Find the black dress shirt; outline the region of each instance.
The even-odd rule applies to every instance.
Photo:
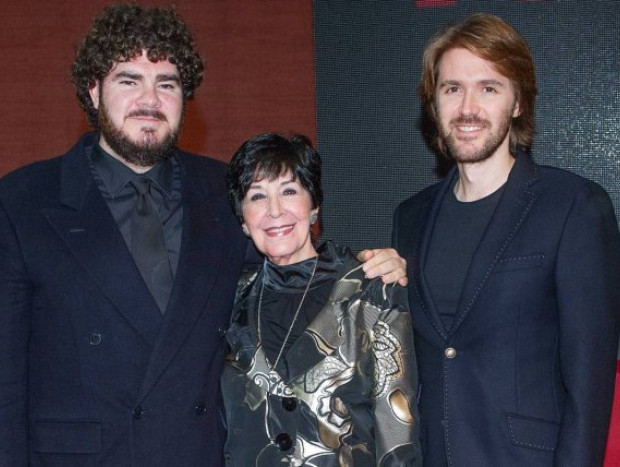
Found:
[[[137,197],[137,193],[129,182],[136,177],[136,173],[127,166],[104,151],[99,145],[95,145],[90,155],[91,171],[97,185],[113,216],[127,246],[131,252],[131,218]],[[157,165],[142,175],[148,177],[152,182],[153,190],[151,194],[157,208],[162,223],[166,246],[169,255],[173,278],[176,273],[181,243],[182,224],[183,212],[181,194],[181,170],[178,162],[173,156]]]

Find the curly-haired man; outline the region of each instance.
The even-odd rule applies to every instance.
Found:
[[[72,75],[79,101],[97,131],[84,135],[66,155],[19,169],[0,180],[0,465],[107,465],[172,465],[179,466],[222,465],[223,426],[217,405],[223,345],[221,331],[227,327],[233,294],[244,259],[246,241],[227,203],[223,186],[226,164],[175,149],[186,103],[202,80],[203,64],[186,26],[170,8],[145,8],[134,5],[108,6],[95,20],[91,30],[78,47]]]
[[[96,131],[83,136],[66,155],[21,168],[0,180],[0,465],[127,466],[221,466],[224,427],[219,410],[219,380],[223,357],[223,331],[227,328],[235,287],[245,259],[246,241],[228,204],[224,184],[225,164],[176,149],[185,106],[202,80],[203,64],[187,28],[172,9],[113,4],[96,17],[92,29],[78,49],[72,71],[78,99]],[[403,271],[401,259],[374,257],[375,275],[387,267]]]

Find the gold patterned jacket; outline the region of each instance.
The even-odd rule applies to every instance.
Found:
[[[340,252],[328,242],[327,248],[331,254],[340,256],[337,278],[325,306],[283,357],[289,372],[285,378],[273,369],[258,341],[249,313],[255,313],[255,305],[261,282],[261,271],[240,281],[227,338],[230,348],[222,378],[222,389],[226,411],[228,435],[225,451],[227,466],[322,466],[422,466],[417,405],[417,371],[410,314],[407,307],[406,289],[399,286],[384,286],[379,279],[366,279],[359,263],[349,251]]]

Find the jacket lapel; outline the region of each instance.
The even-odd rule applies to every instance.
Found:
[[[220,269],[226,266],[224,259],[224,247],[227,243],[224,230],[219,227],[220,218],[231,217],[230,209],[226,200],[219,196],[211,194],[208,186],[209,174],[202,173],[199,167],[188,167],[181,156],[183,195],[183,223],[181,247],[177,272],[163,324],[160,338],[153,352],[149,366],[140,391],[141,397],[145,396],[175,355],[193,328],[196,321],[205,308],[206,303],[216,284]],[[222,321],[215,316],[213,326],[220,326]]]
[[[448,334],[439,313],[424,273],[429,251],[431,240],[443,199],[457,174],[457,170],[454,166],[447,176],[439,185],[435,196],[426,200],[426,203],[423,208],[424,212],[420,218],[420,225],[424,226],[422,230],[417,226],[411,226],[404,231],[414,232],[419,231],[418,237],[414,241],[414,249],[412,253],[401,252],[407,257],[412,258],[408,275],[411,279],[413,291],[417,296],[422,309],[435,330],[443,339],[447,339]]]
[[[535,201],[536,196],[531,187],[539,177],[536,167],[527,154],[520,153],[506,183],[502,196],[477,249],[473,257],[463,286],[455,319],[451,332],[454,333],[468,315],[485,286],[488,279],[495,266],[517,233]]]
[[[158,335],[162,318],[140,275],[111,214],[92,177],[88,163],[87,153],[93,146],[83,144],[90,136],[85,138],[63,158],[61,163],[60,208],[44,208],[41,213],[67,245],[69,249],[85,271],[114,306],[147,342],[154,345]]]
[[[340,333],[342,313],[341,304],[346,303],[349,298],[360,291],[364,272],[359,268],[339,279],[333,287],[328,300],[324,307],[282,357],[276,369],[277,377],[286,384],[312,368],[339,348],[343,343],[345,337]],[[262,277],[260,272],[253,283],[242,290],[235,301],[231,328],[227,335],[234,357],[235,364],[243,371],[248,372],[263,368],[257,361],[267,361],[264,351],[258,344],[256,329],[256,321],[249,311],[256,309],[256,301],[259,293]],[[338,267],[340,276],[346,271],[353,269],[358,264],[355,260],[347,257],[344,263]]]
[[[344,339],[350,337],[343,334],[341,321],[352,296],[360,292],[363,279],[363,271],[356,260],[347,256],[343,264],[338,267],[338,279],[332,288],[328,301],[323,308],[307,327],[305,331],[293,344],[282,358],[283,364],[277,369],[288,384],[300,375],[305,373],[334,352],[343,345]]]

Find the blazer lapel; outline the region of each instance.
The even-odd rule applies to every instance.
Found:
[[[222,267],[226,267],[224,260],[224,249],[227,244],[226,232],[219,227],[219,218],[230,216],[230,209],[227,202],[223,198],[211,195],[206,181],[209,176],[186,166],[180,158],[182,166],[183,200],[183,226],[181,247],[177,272],[163,324],[160,338],[153,352],[149,366],[140,391],[141,396],[145,396],[177,352],[193,328],[194,324],[204,309],[209,296],[212,292]],[[215,318],[213,326],[219,326],[223,323]]]
[[[493,269],[517,233],[535,201],[536,197],[531,187],[539,177],[536,167],[527,154],[519,154],[507,181],[502,196],[477,249],[472,259],[463,287],[454,323],[450,333],[454,333],[468,315],[485,286],[488,279]]]
[[[146,341],[153,345],[157,338],[162,319],[151,296],[140,275],[111,214],[93,179],[88,164],[87,153],[92,147],[79,145],[64,157],[61,163],[61,206],[57,208],[46,208],[41,212],[56,232],[61,237],[84,270],[108,299]]]
[[[411,226],[407,229],[409,232],[420,231],[415,241],[413,253],[400,252],[413,259],[410,263],[408,275],[411,279],[413,291],[417,296],[422,309],[435,330],[443,339],[447,339],[448,334],[437,308],[431,291],[426,279],[424,272],[427,260],[432,236],[443,199],[457,174],[457,170],[454,166],[447,176],[439,185],[436,196],[428,198],[420,224],[425,227]]]

